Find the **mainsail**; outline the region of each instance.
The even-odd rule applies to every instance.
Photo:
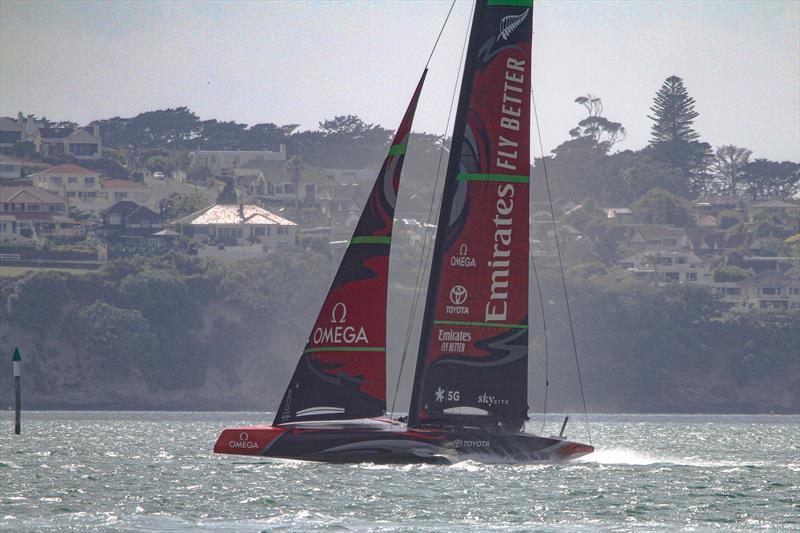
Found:
[[[303,420],[367,418],[384,415],[386,408],[386,316],[389,258],[394,212],[400,176],[417,102],[427,73],[427,68],[423,73],[390,148],[340,265],[276,415],[274,425]]]
[[[478,0],[475,8],[438,223],[409,416],[409,426],[477,425],[515,431],[521,428],[527,412],[529,166],[532,0]]]

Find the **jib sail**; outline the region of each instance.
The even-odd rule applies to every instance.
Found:
[[[485,425],[515,431],[521,428],[527,409],[528,309],[529,135],[531,56],[532,2],[523,0],[477,0],[462,83],[433,256],[409,418],[410,425]]]
[[[401,170],[417,103],[427,71],[424,71],[390,148],[308,340],[276,415],[274,425],[301,420],[344,419],[380,416],[386,411],[386,314],[389,256],[395,206]]]

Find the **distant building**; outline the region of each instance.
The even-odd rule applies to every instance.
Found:
[[[701,284],[708,285],[713,281],[709,266],[695,254],[690,251],[642,251],[629,256],[619,261],[618,266],[629,278],[645,281],[658,281]]]
[[[46,189],[66,199],[70,205],[78,209],[99,213],[116,203],[123,200],[130,200],[153,209],[159,201],[153,195],[153,191],[146,183],[131,180],[101,179],[100,173],[74,164],[63,164],[28,176],[33,180],[33,184]]]
[[[758,216],[764,214],[770,214],[775,215],[783,219],[796,219],[800,218],[800,200],[773,199],[751,203],[747,207],[747,211],[748,221],[753,223]]]
[[[11,180],[21,178],[21,164],[20,162],[2,155],[0,155],[0,180]]]
[[[123,256],[150,253],[162,253],[172,248],[174,239],[178,234],[169,230],[164,229],[161,215],[150,209],[128,200],[124,200],[115,204],[101,213],[102,225],[94,232],[105,244],[108,260]]]
[[[38,240],[44,237],[63,236],[71,236],[74,232],[75,222],[69,219],[67,203],[64,199],[42,188],[31,186],[2,186],[0,190],[0,241],[11,241]]]
[[[278,152],[270,151],[239,151],[217,150],[198,150],[190,153],[191,165],[207,168],[213,173],[217,174],[235,169],[254,161],[262,160],[265,161],[286,161],[286,145],[281,145]]]
[[[0,117],[0,150],[7,151],[16,143],[26,141],[34,141],[39,128],[45,127],[45,122],[40,120],[35,120],[32,115],[24,116],[19,112],[17,118],[7,117]]]
[[[98,124],[82,128],[39,128],[34,141],[37,149],[43,156],[71,156],[77,159],[100,159],[102,155],[102,142]]]
[[[208,255],[233,255],[237,254],[262,255],[269,250],[284,247],[295,243],[297,224],[256,205],[250,204],[216,204],[177,220],[174,224],[177,232],[209,246],[207,247]],[[219,254],[215,251],[224,252]]]

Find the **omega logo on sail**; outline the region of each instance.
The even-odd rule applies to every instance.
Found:
[[[328,343],[335,344],[350,344],[361,343],[368,344],[369,341],[363,326],[355,326],[345,325],[347,317],[347,308],[344,303],[338,302],[332,307],[330,323],[335,326],[323,327],[318,327],[314,329],[311,340],[316,344]]]

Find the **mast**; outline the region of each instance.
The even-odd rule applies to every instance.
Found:
[[[530,108],[531,0],[478,0],[475,8],[460,93],[437,230],[409,414],[409,425],[478,425],[519,431],[527,413],[528,263]]]
[[[304,420],[354,419],[381,416],[386,412],[386,363],[385,359],[387,298],[389,258],[394,212],[402,167],[417,103],[427,72],[427,67],[421,77],[374,185],[340,265],[276,415],[273,425]]]

